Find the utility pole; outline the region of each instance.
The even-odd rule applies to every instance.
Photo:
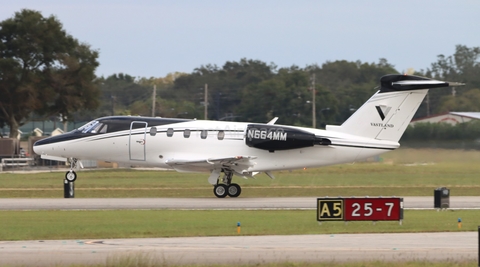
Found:
[[[312,128],[316,128],[316,97],[315,80],[315,73],[313,73],[312,82]]]
[[[116,97],[115,95],[111,95],[112,112],[112,116],[114,116],[115,112],[115,105]]]
[[[62,120],[64,128],[64,130],[63,128],[64,132],[67,132],[68,130],[68,122],[66,116],[65,119],[62,115],[61,119],[62,117]]]
[[[205,84],[204,95],[204,119],[207,120],[208,118],[208,84]]]
[[[155,117],[155,110],[156,106],[155,108],[156,100],[156,85],[154,85],[153,88],[152,104],[152,117]]]

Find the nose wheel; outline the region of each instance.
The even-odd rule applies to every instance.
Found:
[[[77,166],[78,165],[83,168],[83,166],[79,160],[75,158],[68,158],[68,161],[70,165],[70,169],[65,175],[65,179],[69,182],[73,182],[77,179],[77,175],[75,171],[73,171]]]
[[[66,171],[65,178],[68,182],[74,182],[76,180],[77,176],[76,172],[72,170],[71,170],[67,172]]]

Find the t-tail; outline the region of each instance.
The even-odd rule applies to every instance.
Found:
[[[380,83],[380,89],[347,120],[340,126],[333,126],[327,125],[326,129],[339,132],[352,134],[361,137],[398,142],[421,104],[429,89],[441,87],[456,86],[465,85],[460,83],[454,83],[435,80],[423,77],[407,75],[386,75],[381,78]]]

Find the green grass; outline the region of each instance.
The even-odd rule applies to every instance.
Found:
[[[272,180],[263,174],[256,175],[256,179],[243,179],[236,176],[234,181],[240,184],[243,189],[241,197],[310,196],[360,196],[364,195],[375,196],[431,196],[436,187],[445,186],[451,189],[451,196],[480,196],[480,184],[478,180],[480,176],[480,151],[446,150],[428,150],[400,149],[384,155],[380,161],[349,164],[302,170],[275,172],[276,179]],[[207,181],[208,173],[180,173],[172,171],[144,171],[128,169],[101,170],[78,171],[79,178],[75,184],[77,198],[108,197],[213,197],[212,188]],[[0,197],[8,198],[17,197],[32,197],[50,198],[63,197],[63,172],[29,173],[4,173],[0,173]]]
[[[312,210],[264,211],[220,211],[216,210],[204,211],[162,210],[108,210],[104,211],[0,211],[0,220],[2,224],[0,231],[0,240],[32,240],[55,239],[87,239],[120,238],[173,237],[202,236],[216,236],[237,235],[237,222],[241,222],[241,235],[291,235],[314,234],[365,233],[470,231],[476,231],[480,220],[480,211],[476,210],[425,211],[405,210],[405,219],[401,225],[397,222],[378,222],[374,225],[370,222],[325,222],[319,225],[316,220],[316,211]],[[462,218],[462,229],[458,229],[457,219]]]

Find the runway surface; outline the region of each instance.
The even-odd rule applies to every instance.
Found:
[[[252,264],[276,262],[333,262],[378,260],[383,261],[403,261],[414,260],[441,261],[448,260],[452,261],[475,260],[477,256],[477,232],[460,232],[454,233],[359,234],[283,236],[247,236],[213,237],[162,238],[94,240],[72,240],[0,242],[0,255],[2,264],[30,266],[45,266],[77,264],[105,264],[108,260],[111,264],[123,257],[142,259],[164,265],[200,264],[204,265],[215,264]]]
[[[316,197],[288,198],[230,198],[220,199],[212,197],[213,198],[85,198],[63,199],[26,199],[14,198],[4,199],[0,198],[0,210],[88,210],[111,209],[181,209],[210,210],[215,209],[219,210],[226,209],[316,209]],[[434,201],[433,197],[404,197],[404,209],[433,209],[434,205]],[[463,208],[474,209],[480,208],[480,197],[450,197],[450,209],[459,209]]]
[[[276,262],[332,262],[377,260],[388,261],[400,261],[417,260],[440,261],[448,260],[457,261],[478,259],[478,232],[454,232],[452,233],[422,233],[311,235],[291,236],[240,236],[218,237],[156,238],[132,239],[13,241],[0,241],[0,263],[15,266],[43,266],[81,264],[99,264],[112,263],[126,257],[141,259],[160,264],[200,264],[204,265],[215,264],[252,264]],[[305,198],[179,198],[82,199],[0,199],[0,210],[88,210],[111,209],[260,209],[316,209],[316,197]],[[433,197],[404,197],[404,205],[405,209],[433,209]],[[479,208],[480,197],[450,197],[450,209]]]

